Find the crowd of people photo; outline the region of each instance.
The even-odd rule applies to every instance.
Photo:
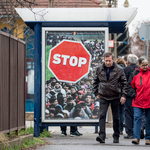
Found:
[[[89,74],[76,83],[59,82],[55,77],[50,77],[50,79],[46,81],[45,104],[45,119],[54,119],[58,118],[65,119],[98,119],[99,117],[99,100],[93,93],[93,78],[95,73],[96,67],[102,63],[103,56],[104,52],[104,44],[105,44],[103,39],[99,40],[90,40],[81,38],[80,41],[84,45],[91,55],[92,60],[91,61],[91,65]],[[47,37],[47,45],[51,45],[53,47],[57,44],[61,42],[63,40],[68,40],[75,41],[76,39],[69,35],[65,36],[56,35],[52,34],[48,34]]]
[[[51,77],[51,78],[48,82],[47,80],[46,97],[46,109],[45,111],[46,115],[46,119],[62,118],[63,119],[69,118],[70,119],[93,119],[98,118],[99,114],[99,99],[95,97],[92,91],[93,78],[92,80],[90,75],[88,78],[84,79],[83,79],[76,84],[72,83],[65,83],[57,81],[55,77]]]

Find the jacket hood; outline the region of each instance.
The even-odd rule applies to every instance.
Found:
[[[54,91],[58,92],[59,93],[61,91],[62,87],[60,84],[60,88],[56,88],[54,85]]]
[[[125,68],[125,65],[123,64],[117,64],[123,68]]]
[[[136,67],[138,68],[135,68],[135,70],[141,72],[145,72],[150,71],[150,70],[149,66],[146,71],[142,70],[140,67]]]

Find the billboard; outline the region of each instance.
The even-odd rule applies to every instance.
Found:
[[[108,51],[108,28],[42,28],[42,122],[59,123],[78,123],[76,122],[85,123],[85,122],[89,123],[93,122],[98,123],[99,119],[99,98],[95,97],[92,91],[93,78],[95,74],[96,67],[102,63],[104,53]]]

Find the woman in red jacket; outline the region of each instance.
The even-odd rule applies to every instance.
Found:
[[[142,58],[139,58],[139,68],[136,68],[134,72],[131,75],[129,79],[128,86],[128,94],[132,97],[133,97],[132,105],[134,112],[134,138],[132,141],[133,144],[139,144],[141,131],[141,126],[142,114],[145,109],[146,123],[146,128],[145,143],[146,145],[150,145],[150,70],[148,62],[144,57],[140,57]]]

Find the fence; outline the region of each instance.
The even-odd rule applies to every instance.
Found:
[[[26,47],[25,42],[18,39],[13,36],[0,31],[0,132],[7,133],[9,133],[13,131],[17,131],[23,128],[25,128],[25,68],[26,54],[25,56],[26,51]]]

